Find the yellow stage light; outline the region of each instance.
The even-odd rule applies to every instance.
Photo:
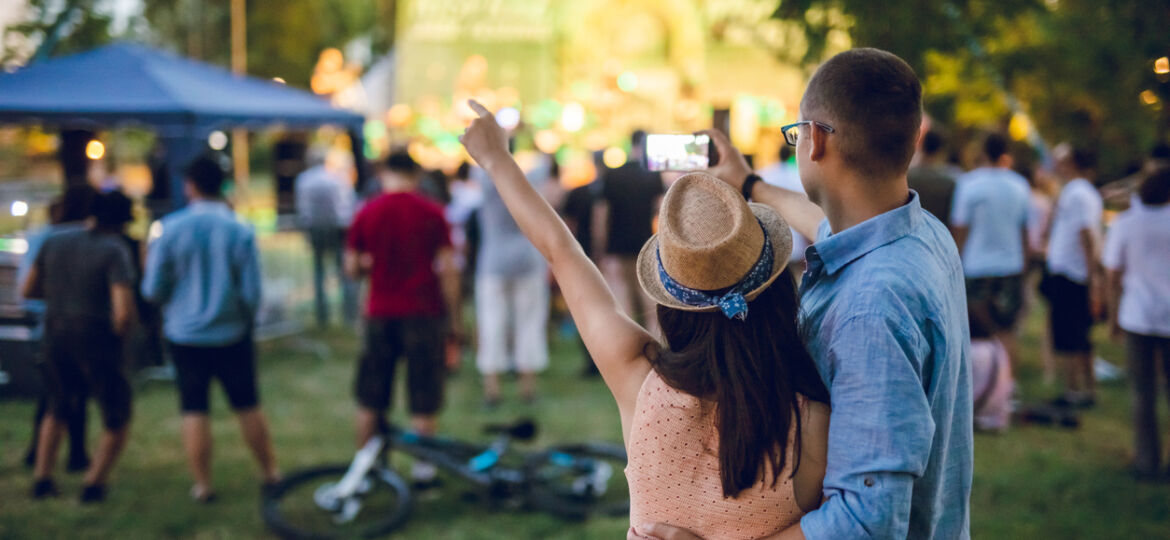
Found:
[[[580,103],[574,102],[566,104],[562,112],[561,123],[563,128],[567,131],[573,133],[579,131],[584,127],[585,121],[585,109]]]
[[[1158,103],[1158,97],[1155,93],[1150,90],[1146,90],[1140,93],[1140,99],[1144,104],[1152,106]]]
[[[228,142],[228,136],[222,131],[216,130],[211,133],[208,138],[208,144],[210,148],[216,151],[220,151],[224,149]]]
[[[620,167],[626,163],[627,159],[627,154],[622,148],[616,147],[608,147],[603,154],[603,161],[606,166],[612,169]]]
[[[90,141],[85,148],[85,152],[87,157],[92,160],[101,160],[105,153],[105,148],[103,143],[95,139]]]
[[[537,132],[534,137],[534,143],[539,150],[547,154],[554,154],[560,147],[563,141],[557,131],[545,129]]]
[[[408,104],[402,103],[392,105],[387,114],[387,122],[394,127],[402,127],[408,124],[413,114],[412,108]]]
[[[23,217],[27,215],[29,208],[28,203],[24,201],[20,200],[16,200],[11,203],[10,212],[12,216],[17,217]]]
[[[1154,68],[1154,72],[1161,75],[1170,74],[1170,57],[1162,57],[1155,60]]]

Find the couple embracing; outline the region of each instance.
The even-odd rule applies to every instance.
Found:
[[[583,338],[619,406],[626,449],[631,497],[631,538],[968,538],[973,443],[966,310],[960,258],[946,227],[924,210],[905,180],[921,121],[921,86],[912,69],[895,55],[872,49],[856,49],[836,56],[821,66],[810,80],[800,107],[801,122],[785,128],[785,138],[794,148],[807,197],[762,183],[722,133],[711,132],[721,159],[707,171],[684,175],[670,188],[661,205],[659,234],[647,241],[638,259],[639,284],[655,300],[664,341],[658,341],[623,312],[598,271],[551,208],[530,186],[509,154],[506,135],[485,108],[472,102],[479,115],[461,139],[471,156],[489,173],[518,225],[549,261]],[[792,246],[790,228],[818,241],[807,250],[808,269],[798,290],[784,270]]]

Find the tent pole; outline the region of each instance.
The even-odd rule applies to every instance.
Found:
[[[246,29],[246,0],[231,0],[231,7],[230,29],[231,37],[231,63],[232,71],[238,75],[245,75],[247,70]],[[243,195],[247,195],[250,176],[248,139],[248,131],[244,128],[235,128],[232,133],[232,153],[233,167],[236,189]]]

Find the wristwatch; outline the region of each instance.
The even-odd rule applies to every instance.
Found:
[[[751,200],[752,189],[757,182],[763,180],[760,176],[754,173],[750,173],[745,179],[742,185],[741,192],[745,200]]]

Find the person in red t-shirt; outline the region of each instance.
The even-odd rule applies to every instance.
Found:
[[[368,276],[370,281],[366,318],[367,324],[364,350],[358,362],[355,389],[359,408],[357,416],[357,444],[361,447],[376,433],[384,412],[390,406],[394,372],[398,358],[404,355],[408,364],[409,404],[412,428],[420,434],[431,435],[437,430],[436,415],[441,405],[444,381],[444,338],[460,336],[460,283],[448,226],[442,208],[416,192],[421,169],[405,151],[390,154],[380,174],[384,193],[370,200],[356,215],[348,232],[345,262],[346,270],[355,280]],[[416,482],[425,484],[434,479],[434,465],[417,462],[412,475]]]

